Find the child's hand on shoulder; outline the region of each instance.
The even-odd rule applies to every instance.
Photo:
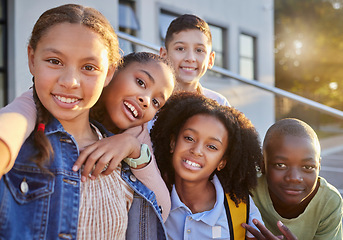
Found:
[[[259,231],[245,223],[242,224],[242,228],[243,227],[248,231],[256,238],[253,239],[262,240],[277,240],[281,239],[292,240],[297,240],[297,237],[280,221],[276,222],[279,229],[284,235],[278,236],[276,236],[267,229],[262,223],[255,219],[253,219],[253,222],[260,231]]]
[[[100,174],[108,175],[114,171],[118,165],[123,159],[127,157],[138,158],[140,154],[141,145],[137,138],[132,135],[125,133],[115,135],[102,139],[87,147],[83,150],[75,163],[73,167],[73,171],[78,171],[84,163],[84,167],[82,173],[81,181],[86,181],[89,175],[92,180],[93,180]]]

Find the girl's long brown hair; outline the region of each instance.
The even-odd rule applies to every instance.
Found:
[[[40,40],[47,32],[50,28],[58,24],[65,23],[80,24],[99,34],[103,40],[104,45],[107,47],[108,52],[109,64],[112,65],[118,61],[120,57],[117,37],[111,25],[105,17],[98,11],[93,8],[83,6],[75,4],[68,4],[50,9],[43,13],[36,22],[32,31],[29,43],[30,47],[35,51]],[[48,124],[51,119],[51,115],[43,105],[39,99],[35,88],[35,84],[33,84],[33,95],[37,111],[37,120],[33,139],[35,147],[38,151],[34,158],[34,162],[43,170],[46,162],[50,159],[53,154],[53,149],[48,139],[43,131],[37,131],[38,124]]]

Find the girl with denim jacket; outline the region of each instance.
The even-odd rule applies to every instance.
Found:
[[[125,163],[119,165],[112,173],[100,177],[105,179],[98,195],[90,196],[98,200],[104,214],[94,218],[90,217],[95,211],[91,201],[87,202],[91,205],[82,205],[83,187],[80,171],[73,171],[72,169],[81,149],[109,135],[96,121],[90,124],[88,119],[89,111],[99,97],[102,87],[110,82],[118,55],[117,39],[113,30],[101,14],[92,9],[70,4],[46,11],[36,23],[28,48],[29,64],[30,70],[34,77],[34,96],[37,107],[37,123],[34,131],[24,143],[11,171],[4,176],[0,183],[0,196],[1,200],[0,213],[0,237],[7,239],[48,239],[63,238],[67,239],[86,238],[125,238],[125,234],[133,239],[148,239],[150,235],[159,239],[165,238],[163,223],[154,193],[134,177]],[[122,138],[131,144],[124,149],[126,156],[139,157],[140,142],[132,135],[126,134]],[[142,218],[136,214],[143,214],[135,209],[142,206],[133,197],[133,192],[146,207],[148,218]],[[145,224],[149,229],[140,229],[142,221],[151,221],[155,224]],[[126,234],[128,208],[130,211],[129,216],[130,228]],[[115,195],[111,199],[101,197]],[[105,202],[113,199],[119,202]],[[139,222],[137,226],[133,219]]]

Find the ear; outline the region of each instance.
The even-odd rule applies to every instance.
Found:
[[[227,161],[224,159],[222,159],[219,163],[217,167],[217,170],[218,172],[223,169],[226,165]]]
[[[265,161],[266,161],[264,158],[261,164],[261,169],[260,170],[262,174],[265,174],[266,172],[266,166]]]
[[[175,138],[176,137],[172,136],[170,142],[170,153],[173,153],[175,148]]]
[[[33,48],[29,45],[28,44],[27,51],[28,57],[28,61],[29,69],[32,75],[34,76],[34,52]]]
[[[109,66],[107,74],[105,81],[104,86],[105,87],[109,84],[113,77],[114,73],[116,69],[116,64],[111,64],[111,66]]]
[[[168,53],[166,48],[165,47],[161,47],[160,50],[160,57],[165,58],[166,60],[167,56],[167,52]]]
[[[214,66],[215,56],[215,52],[213,51],[212,50],[209,56],[208,69],[210,69]]]

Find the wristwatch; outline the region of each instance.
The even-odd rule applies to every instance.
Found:
[[[135,168],[139,165],[150,162],[151,158],[151,153],[149,148],[147,144],[142,144],[141,147],[140,157],[135,159],[133,158],[125,158],[124,161],[131,167]]]

